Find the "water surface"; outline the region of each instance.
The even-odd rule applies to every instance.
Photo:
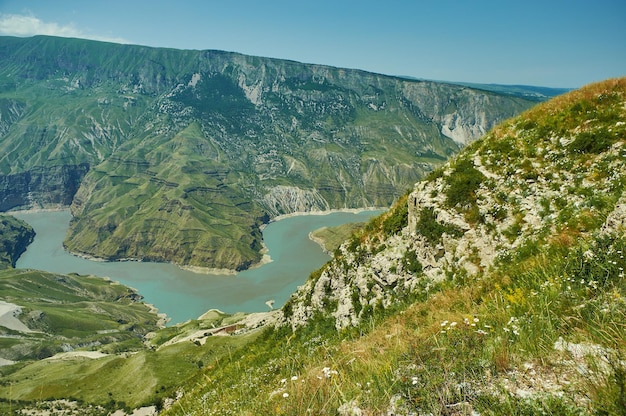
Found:
[[[305,282],[311,272],[322,266],[330,258],[307,236],[311,231],[326,226],[336,226],[344,223],[365,221],[382,211],[365,211],[358,213],[339,212],[322,215],[305,215],[286,218],[270,223],[262,233],[272,262],[257,268],[241,272],[236,275],[216,275],[200,274],[183,270],[172,264],[128,261],[122,262],[104,262],[94,261],[71,255],[63,249],[62,245],[71,217],[70,211],[50,211],[46,212],[25,212],[12,214],[30,224],[37,234],[33,242],[17,262],[16,267],[36,269],[65,274],[71,273],[86,274],[107,277],[138,290],[146,302],[152,304],[171,319],[170,325],[198,317],[208,310],[215,308],[227,313],[244,312],[258,312],[270,310],[266,303],[273,299],[275,308],[281,307],[296,289]]]

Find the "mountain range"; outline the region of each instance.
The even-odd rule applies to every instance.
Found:
[[[74,217],[65,245],[73,251],[109,259],[139,258],[210,268],[242,269],[255,263],[263,247],[259,226],[280,214],[334,208],[392,205],[389,210],[365,224],[319,230],[312,237],[332,253],[332,259],[309,277],[283,307],[266,313],[228,315],[212,309],[197,319],[169,327],[138,292],[104,278],[15,269],[15,261],[33,239],[33,230],[24,222],[0,213],[0,414],[117,415],[140,413],[172,416],[218,414],[259,415],[333,414],[338,415],[626,415],[626,196],[626,78],[606,80],[544,100],[541,88],[454,85],[215,51],[184,51],[46,37],[24,39],[0,37],[0,211],[71,206]]]
[[[115,44],[77,39],[38,36],[31,38],[0,37],[0,211],[71,206],[73,218],[65,243],[69,251],[110,260],[131,259],[173,262],[180,265],[214,269],[242,270],[260,261],[263,248],[260,226],[279,215],[296,212],[363,207],[388,207],[418,180],[498,123],[536,104],[536,98],[444,83],[414,80],[346,69],[216,51],[179,50]]]
[[[354,226],[316,233],[314,238],[332,240],[333,258],[306,281],[282,308],[267,313],[226,315],[213,310],[193,321],[165,328],[132,290],[100,278],[13,269],[10,261],[29,238],[29,227],[20,221],[1,222],[10,232],[0,234],[10,254],[0,275],[3,296],[1,322],[0,411],[76,415],[130,414],[139,407],[145,414],[178,415],[232,414],[441,415],[492,414],[624,415],[625,393],[626,251],[626,78],[603,81],[552,99],[503,122],[436,169],[396,201],[390,210],[361,226],[339,246],[336,240]]]

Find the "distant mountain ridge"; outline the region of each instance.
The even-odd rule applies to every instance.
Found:
[[[72,251],[109,259],[133,258],[212,268],[243,269],[260,260],[262,245],[260,226],[277,215],[292,212],[389,205],[421,177],[496,124],[534,105],[532,100],[447,84],[409,80],[354,70],[242,55],[228,52],[163,49],[73,39],[39,36],[31,38],[0,37],[0,210],[72,204],[74,218],[65,245]]]
[[[402,78],[424,81],[439,82],[448,84],[465,86],[471,88],[510,95],[540,101],[544,101],[556,96],[561,95],[574,90],[574,88],[566,88],[548,87],[527,85],[505,84],[487,84],[456,81],[431,80],[409,76],[402,76]]]

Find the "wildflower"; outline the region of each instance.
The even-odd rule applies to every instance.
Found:
[[[411,378],[411,382],[413,386],[414,385],[418,384],[419,380],[418,377],[415,376]]]
[[[441,327],[445,327],[447,325],[449,321],[447,320],[443,321],[440,325]]]
[[[489,334],[485,331],[481,329],[478,329],[476,332],[477,334],[482,335],[486,335]]]
[[[450,328],[452,328],[456,326],[457,324],[458,323],[454,321],[450,323]]]
[[[337,375],[339,373],[335,370],[333,370],[328,367],[324,367],[322,370],[322,372],[325,378],[329,378],[333,375]]]
[[[299,378],[298,377],[294,375],[294,376],[291,377],[292,382],[293,381],[295,381]]]
[[[289,396],[290,395],[286,392],[284,393],[283,393],[282,397],[284,398],[288,398]]]
[[[284,378],[280,380],[281,385],[282,384],[285,384],[287,380],[288,379]]]

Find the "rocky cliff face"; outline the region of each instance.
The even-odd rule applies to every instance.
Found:
[[[81,165],[68,165],[52,167],[37,167],[24,172],[7,175],[0,175],[0,211],[18,210],[38,208],[46,208],[67,207],[71,203],[82,180],[90,168],[86,163]]]
[[[624,234],[625,229],[626,147],[626,78],[593,85],[543,104],[503,124],[416,185],[413,191],[391,211],[369,225],[365,233],[344,244],[331,263],[307,282],[284,308],[286,324],[297,328],[317,313],[332,313],[338,329],[356,325],[375,308],[387,308],[413,291],[428,290],[428,285],[448,279],[467,279],[487,271],[497,262],[506,262],[521,252],[541,249],[556,241],[572,241],[597,233]]]
[[[72,250],[106,258],[134,257],[199,266],[238,269],[260,260],[260,224],[272,216],[301,210],[388,206],[424,175],[500,121],[534,105],[530,100],[453,85],[404,79],[357,71],[215,51],[183,51],[45,37],[25,39],[0,38],[0,167],[5,183],[23,184],[21,195],[7,193],[3,209],[53,203],[28,190],[28,175],[62,166],[90,166],[73,206],[74,219],[66,244]],[[48,199],[66,204],[68,198],[57,196]],[[56,183],[49,183],[49,193],[58,193]]]
[[[14,267],[16,262],[21,254],[25,251],[28,245],[33,241],[35,234],[34,230],[28,224],[9,215],[0,215],[0,270],[9,267]]]

